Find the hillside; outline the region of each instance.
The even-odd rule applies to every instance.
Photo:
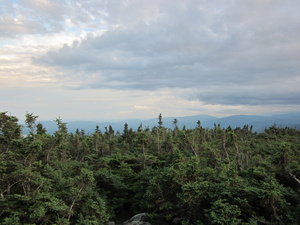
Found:
[[[123,133],[116,133],[110,125],[103,133],[96,129],[91,134],[81,131],[70,133],[62,120],[56,120],[57,130],[52,134],[47,134],[41,124],[37,124],[36,117],[31,114],[26,115],[27,125],[32,132],[28,135],[21,135],[21,128],[16,117],[10,116],[3,112],[0,117],[0,225],[39,224],[106,224],[111,221],[121,224],[137,213],[145,212],[149,217],[150,223],[163,225],[236,224],[299,224],[300,196],[299,192],[300,184],[300,131],[292,128],[271,126],[259,133],[253,132],[250,126],[222,128],[216,124],[212,129],[199,126],[195,128],[184,129],[174,125],[173,129],[168,129],[162,126],[146,127],[135,130],[125,127]],[[237,117],[221,118],[220,122],[243,122],[248,118],[259,123],[262,117],[235,116]],[[284,116],[276,117],[285,122],[291,121],[289,117],[283,120]],[[267,117],[271,122],[275,117]],[[188,117],[191,121],[197,118]],[[170,123],[174,118],[169,118]]]

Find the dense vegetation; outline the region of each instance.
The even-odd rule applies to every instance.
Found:
[[[269,127],[262,133],[254,133],[247,124],[242,128],[231,128],[223,129],[216,124],[213,130],[202,127],[199,120],[193,129],[178,128],[176,118],[173,129],[164,128],[161,114],[158,119],[158,126],[151,128],[145,128],[141,125],[136,131],[125,125],[122,133],[115,132],[110,125],[103,133],[97,126],[93,134],[87,134],[82,130],[78,130],[74,133],[68,133],[66,124],[60,119],[56,119],[57,131],[51,136],[42,125],[36,123],[37,116],[26,114],[26,122],[30,135],[23,136],[17,118],[2,111],[0,118],[0,224],[104,224],[109,220],[122,221],[139,212],[148,212],[154,224],[299,224],[300,218],[300,131],[291,128]]]

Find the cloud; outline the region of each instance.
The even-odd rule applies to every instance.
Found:
[[[52,32],[56,32],[63,29],[60,22],[63,18],[59,15],[62,14],[61,7],[53,2],[44,0],[43,1],[21,0],[16,3],[10,2],[12,1],[4,0],[1,7],[0,26],[0,37],[15,38],[19,35],[30,34],[35,34]]]
[[[29,20],[28,19],[21,16],[15,17],[15,18],[8,16],[2,16],[0,19],[0,26],[1,34],[2,37],[11,37],[18,34],[35,33],[37,33],[46,30],[41,25]]]
[[[204,91],[198,92],[194,92],[195,96],[191,97],[191,99],[200,99],[205,102],[209,102],[214,104],[233,105],[265,105],[269,104],[278,105],[300,105],[299,94],[297,87],[295,87],[300,85],[293,80],[291,81],[271,82],[268,84],[247,85],[235,86],[230,85],[220,88],[220,86],[212,87]]]
[[[151,107],[143,105],[134,105],[133,108],[139,110],[149,110]]]
[[[240,105],[261,106],[268,104],[288,105],[299,105],[300,85],[299,75],[300,67],[300,15],[297,10],[300,6],[297,1],[284,2],[279,0],[270,1],[266,0],[239,1],[195,0],[156,0],[150,1],[128,0],[88,0],[80,0],[72,3],[66,0],[20,0],[13,3],[8,0],[4,0],[0,18],[0,37],[13,39],[19,36],[24,36],[21,54],[15,53],[15,59],[10,61],[0,59],[3,64],[0,76],[8,73],[15,79],[24,77],[25,83],[33,80],[59,82],[68,90],[98,90],[147,91],[154,92],[168,90],[168,95],[183,98],[189,102],[194,101],[209,105],[229,105],[236,108]],[[137,102],[135,106],[146,106],[143,102]],[[31,55],[34,66],[27,61]],[[18,63],[23,57],[25,66]],[[51,39],[51,49],[46,51]],[[20,69],[14,71],[13,66]],[[72,44],[71,39],[76,40]],[[36,46],[30,50],[30,46]],[[38,45],[42,46],[40,51]]]
[[[103,25],[102,22],[106,23],[101,19],[102,15],[101,10],[95,10],[92,5],[85,4],[87,1],[83,0],[74,2],[66,0],[20,0],[16,1],[8,0],[2,0],[0,11],[0,37],[11,38],[16,38],[23,35],[30,34],[42,34],[57,33],[65,31],[67,32],[71,29],[79,33],[80,31],[85,30],[90,31]],[[83,3],[87,8],[82,7]],[[104,1],[98,1],[103,3]]]

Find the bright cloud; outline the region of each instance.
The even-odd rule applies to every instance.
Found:
[[[149,106],[139,105],[134,105],[133,107],[134,109],[143,110],[148,110],[151,108]]]

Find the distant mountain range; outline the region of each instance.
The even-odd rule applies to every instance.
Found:
[[[275,124],[282,127],[290,127],[300,129],[300,112],[292,112],[294,113],[278,114],[269,116],[249,115],[237,115],[226,117],[219,118],[207,115],[201,115],[181,117],[164,117],[162,119],[164,127],[169,128],[174,128],[173,122],[175,118],[177,119],[177,126],[181,129],[184,125],[187,129],[192,128],[196,128],[198,119],[201,123],[201,126],[205,128],[213,128],[215,124],[220,124],[221,127],[226,128],[230,126],[233,128],[239,127],[243,127],[245,125],[252,125],[255,132],[262,132],[266,128],[271,126]],[[150,129],[155,126],[158,126],[158,118],[152,118],[154,119],[142,120],[124,120],[116,122],[108,122],[86,121],[62,121],[67,123],[67,127],[69,132],[75,132],[76,129],[83,130],[88,134],[94,132],[97,125],[98,125],[101,131],[104,131],[106,126],[107,128],[110,124],[115,131],[122,132],[124,128],[124,124],[127,123],[129,128],[136,130],[142,124],[143,128],[149,127]],[[47,132],[51,134],[57,130],[56,122],[52,121],[39,121],[47,130]],[[24,127],[24,134],[28,133],[28,128]]]

